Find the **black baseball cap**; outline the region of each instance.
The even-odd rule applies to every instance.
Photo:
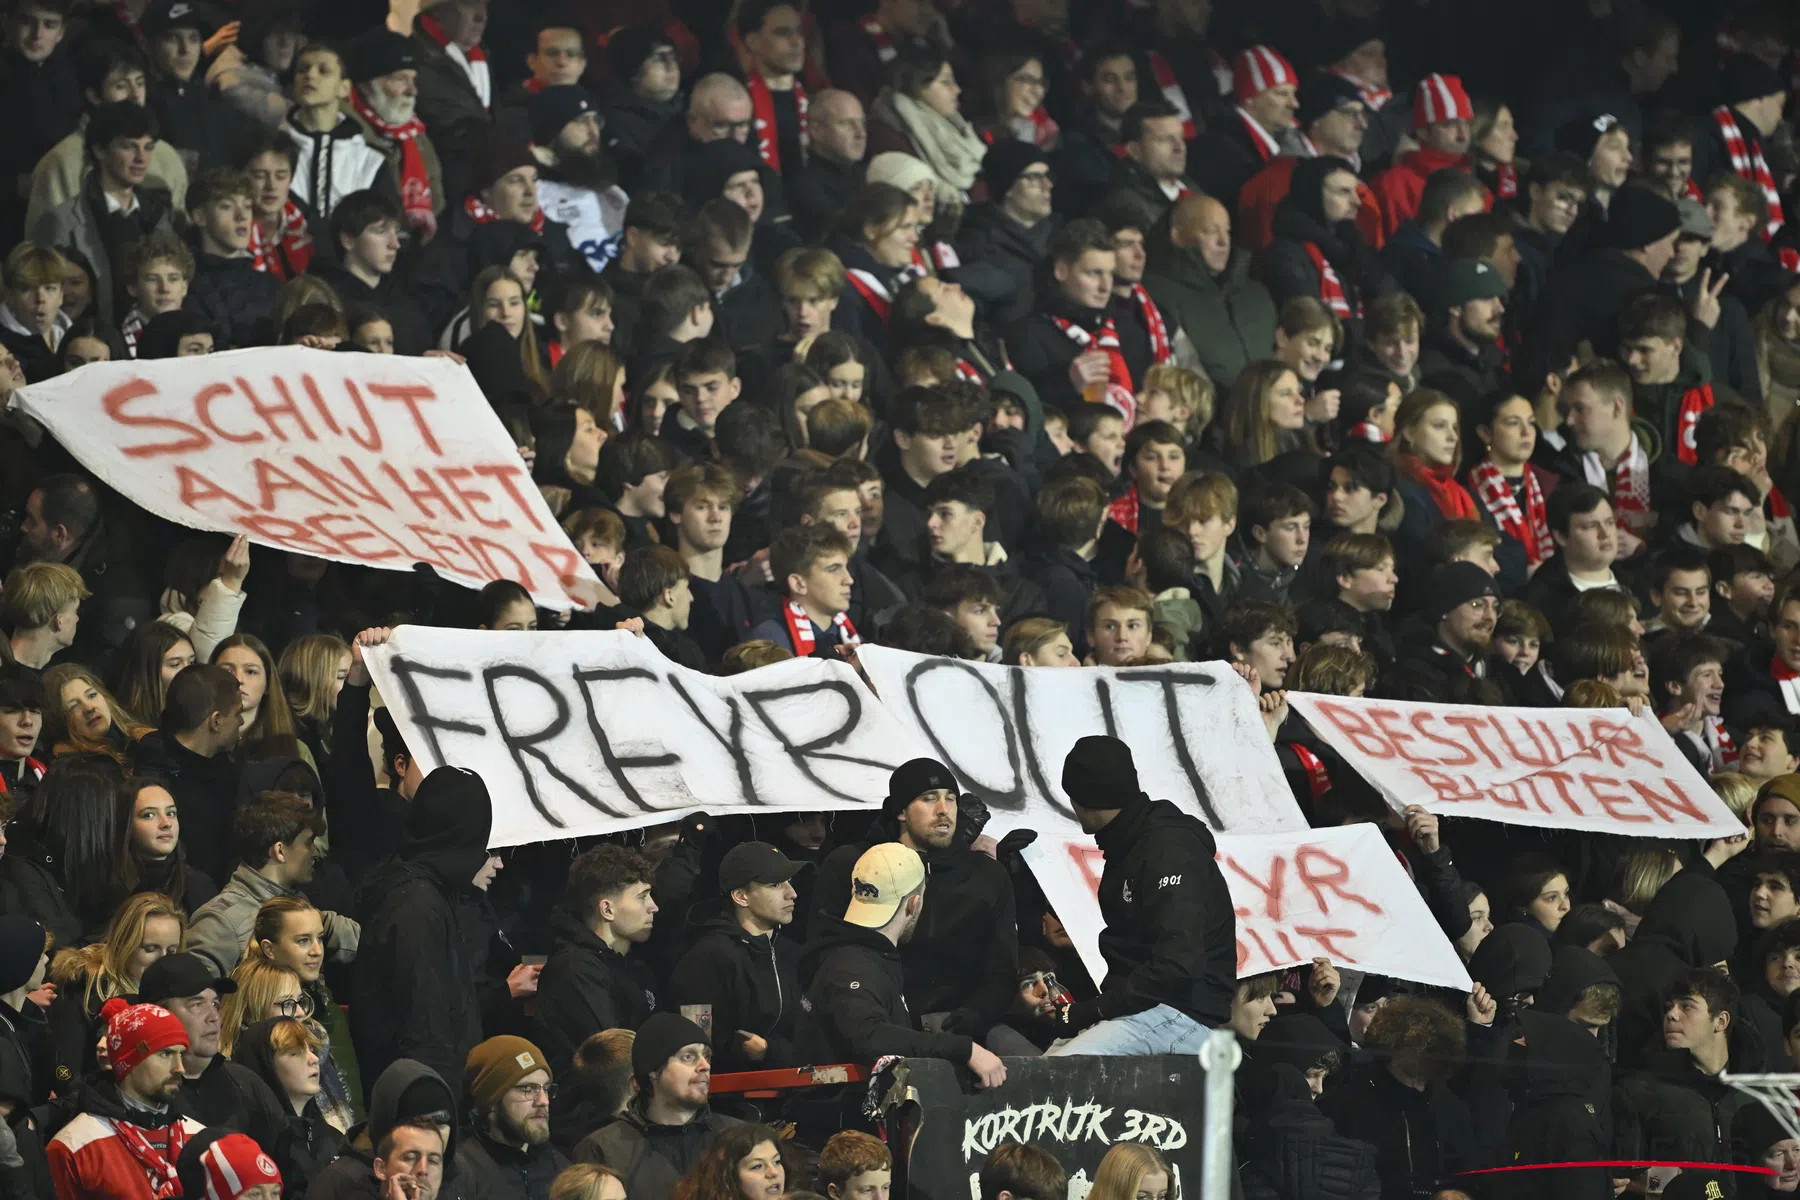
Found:
[[[138,1003],[159,1003],[165,1000],[197,996],[210,988],[221,997],[238,991],[238,985],[231,978],[219,976],[197,953],[180,952],[166,955],[152,963],[143,973],[137,994]]]
[[[752,884],[774,885],[787,882],[809,863],[792,861],[773,846],[763,842],[746,842],[735,847],[724,856],[719,869],[719,884],[722,892],[726,894]]]

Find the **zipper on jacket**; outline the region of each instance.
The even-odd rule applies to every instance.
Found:
[[[775,932],[771,932],[767,940],[769,955],[777,992],[778,1004],[776,1023],[779,1024],[784,1013],[785,1002],[780,980],[779,969],[774,948],[774,942]]]

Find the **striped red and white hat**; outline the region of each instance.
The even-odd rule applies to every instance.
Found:
[[[1421,128],[1453,120],[1473,120],[1472,104],[1459,76],[1433,73],[1424,78],[1414,92],[1414,125]]]
[[[1251,99],[1277,86],[1298,84],[1298,78],[1293,68],[1281,54],[1266,45],[1257,45],[1240,52],[1233,58],[1234,97],[1241,102]]]
[[[187,1192],[189,1200],[235,1200],[254,1187],[265,1185],[282,1186],[282,1177],[275,1163],[252,1138],[240,1133],[227,1133],[208,1144],[197,1157],[205,1172],[204,1192]]]

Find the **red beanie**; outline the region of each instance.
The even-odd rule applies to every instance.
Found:
[[[171,1046],[189,1047],[189,1040],[185,1028],[176,1016],[163,1007],[153,1004],[130,1005],[122,997],[115,997],[104,1004],[100,1014],[107,1023],[108,1054],[114,1079],[121,1080],[146,1059]]]
[[[198,1156],[205,1173],[204,1192],[198,1195],[189,1192],[189,1200],[234,1200],[253,1187],[270,1184],[280,1187],[284,1181],[274,1162],[251,1137],[241,1133],[228,1133],[214,1141]]]
[[[1275,87],[1285,85],[1297,85],[1298,80],[1293,68],[1277,51],[1265,45],[1257,45],[1240,52],[1233,58],[1234,95],[1239,102],[1247,101]]]
[[[1414,124],[1417,129],[1457,119],[1473,120],[1472,105],[1460,77],[1455,75],[1431,74],[1421,81],[1414,94]]]

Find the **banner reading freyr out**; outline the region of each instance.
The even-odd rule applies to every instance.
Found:
[[[366,653],[371,673],[411,752],[427,770],[447,763],[477,772],[488,785],[494,808],[492,847],[630,830],[702,810],[714,814],[879,808],[894,767],[927,751],[871,694],[848,664],[812,658],[792,660],[729,679],[710,676],[672,664],[645,639],[621,631],[519,633],[402,626],[385,645]]]
[[[1224,663],[1172,663],[1153,667],[1068,670],[995,666],[865,645],[857,656],[885,707],[959,777],[965,789],[983,798],[993,815],[988,830],[997,835],[1018,827],[1073,834],[1079,831],[1060,782],[1064,759],[1079,737],[1111,732],[1132,746],[1141,789],[1154,798],[1171,800],[1218,831],[1254,833],[1304,829],[1307,825],[1287,785],[1250,687]]]
[[[340,562],[402,570],[424,562],[448,579],[476,589],[495,579],[517,580],[540,606],[566,611],[565,577],[594,580],[593,572],[560,530],[503,426],[464,366],[447,359],[325,352],[302,346],[242,350],[199,357],[97,363],[15,392],[10,405],[42,424],[93,474],[136,504],[182,526],[247,535],[253,542]]]
[[[1290,705],[1397,809],[1416,804],[1440,815],[1476,817],[1499,822],[1667,838],[1721,837],[1742,834],[1743,826],[1683,756],[1652,713],[1633,718],[1625,709],[1540,709],[1404,702],[1289,693]]]

